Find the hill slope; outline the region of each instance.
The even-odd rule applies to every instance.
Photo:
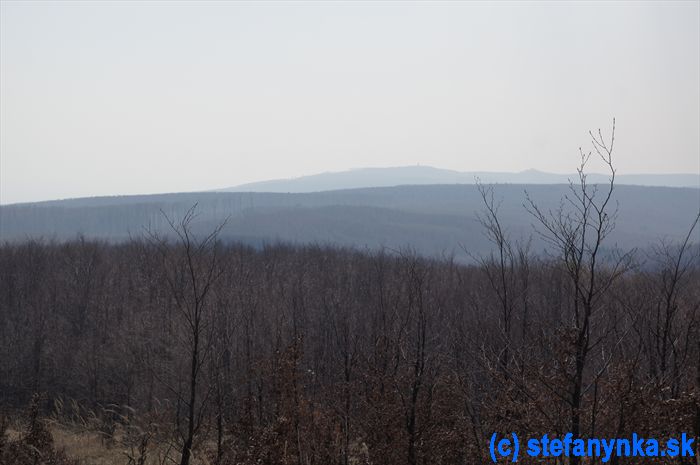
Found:
[[[221,237],[256,244],[268,241],[307,243],[312,242],[371,248],[388,247],[394,249],[409,246],[423,254],[432,256],[453,253],[464,258],[463,246],[473,253],[484,253],[490,249],[475,214],[483,208],[475,185],[424,185],[357,189],[295,194],[267,193],[192,193],[90,198],[0,206],[0,239],[13,241],[36,237],[67,239],[82,234],[88,237],[116,241],[142,235],[147,227],[158,232],[168,229],[162,213],[177,218],[194,204],[198,204],[197,228],[201,231],[208,230],[228,216],[230,220]],[[683,188],[617,186],[615,199],[619,204],[617,227],[608,244],[618,243],[626,248],[647,246],[661,238],[676,240],[682,237],[700,208],[700,189]],[[502,200],[500,218],[515,238],[532,234],[532,218],[523,207],[525,189],[545,209],[556,208],[569,187],[562,185],[500,185],[495,187],[495,196]]]

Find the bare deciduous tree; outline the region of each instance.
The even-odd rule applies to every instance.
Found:
[[[184,328],[183,342],[188,356],[187,384],[184,391],[178,387],[170,387],[177,394],[177,404],[176,423],[181,442],[181,465],[189,465],[196,436],[201,425],[217,383],[204,384],[205,377],[203,371],[212,356],[214,323],[211,319],[210,299],[214,286],[225,271],[220,261],[218,235],[227,222],[221,223],[211,232],[199,239],[193,231],[193,222],[196,217],[196,203],[187,212],[179,222],[163,214],[175,238],[175,247],[168,247],[170,239],[154,233],[150,235],[152,242],[157,246],[162,262],[162,270],[176,308],[182,320]],[[185,410],[182,414],[181,407]]]
[[[526,207],[539,225],[537,231],[542,239],[554,249],[566,272],[571,286],[573,314],[570,327],[573,344],[573,369],[568,379],[569,384],[567,395],[570,408],[570,431],[576,437],[581,435],[581,411],[583,395],[588,388],[584,383],[584,375],[591,348],[601,341],[591,339],[592,327],[601,299],[619,277],[628,270],[632,252],[604,258],[602,248],[615,226],[617,210],[612,203],[616,172],[612,160],[615,138],[615,121],[613,120],[612,131],[609,141],[605,140],[600,129],[597,133],[590,132],[593,151],[585,152],[579,148],[580,158],[577,182],[570,181],[570,192],[555,211],[544,211],[528,194]],[[601,188],[588,183],[586,167],[594,151],[609,171],[609,183]],[[572,456],[572,465],[577,465],[580,459]]]

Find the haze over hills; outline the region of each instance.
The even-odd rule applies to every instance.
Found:
[[[286,192],[295,193],[373,187],[386,187],[402,185],[450,184],[474,184],[477,178],[484,183],[513,184],[567,184],[570,179],[576,179],[577,174],[557,174],[544,172],[532,169],[519,172],[463,172],[418,165],[412,166],[377,168],[363,168],[337,172],[329,172],[288,179],[278,179],[244,184],[218,190],[225,192]],[[669,187],[700,187],[700,174],[618,174],[615,179],[618,185],[662,186]],[[592,173],[587,176],[590,183],[605,183],[608,179],[607,175]]]
[[[409,246],[426,257],[453,253],[460,259],[469,259],[463,247],[473,254],[487,253],[491,248],[476,217],[483,207],[476,185],[446,184],[364,188],[305,193],[209,192],[87,198],[0,206],[0,240],[16,241],[40,237],[59,240],[75,238],[78,234],[109,241],[120,241],[143,235],[146,228],[160,232],[168,232],[163,213],[174,218],[180,217],[196,202],[199,213],[195,227],[198,232],[208,232],[225,218],[230,217],[221,239],[240,241],[255,245],[279,241],[302,244],[317,243],[373,249],[388,248],[394,250]],[[661,239],[676,241],[683,237],[700,209],[700,188],[647,187],[621,185],[616,187],[614,199],[619,205],[618,225],[607,244],[626,248],[647,247]],[[533,219],[524,208],[525,189],[544,210],[557,208],[569,187],[565,185],[527,185],[504,184],[494,186],[495,198],[502,200],[500,212],[502,222],[515,239],[531,236]],[[535,240],[533,247],[540,251],[543,245]]]

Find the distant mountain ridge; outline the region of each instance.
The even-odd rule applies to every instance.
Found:
[[[532,169],[519,172],[463,172],[419,165],[413,166],[378,168],[363,168],[337,172],[329,172],[288,179],[279,179],[249,183],[216,190],[220,192],[255,192],[298,193],[376,187],[389,187],[403,185],[466,184],[475,184],[477,178],[484,183],[511,184],[565,184],[577,174],[557,174],[544,172]],[[700,174],[618,174],[615,181],[619,185],[631,185],[665,187],[700,187]],[[588,175],[589,183],[604,183],[608,181],[608,175],[593,173]]]

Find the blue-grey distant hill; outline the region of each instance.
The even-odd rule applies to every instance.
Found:
[[[373,249],[385,248],[394,249],[409,247],[424,255],[435,256],[455,253],[460,260],[468,258],[463,248],[474,254],[486,253],[491,248],[476,217],[483,207],[476,185],[461,184],[363,188],[307,193],[209,192],[87,198],[0,206],[0,240],[17,241],[33,238],[62,240],[74,238],[78,235],[112,241],[119,241],[142,236],[146,228],[160,232],[168,232],[162,211],[175,219],[197,202],[199,214],[194,227],[200,232],[209,231],[225,218],[231,218],[222,232],[222,239],[240,241],[255,245],[279,241],[302,244],[317,243]],[[608,243],[622,248],[647,247],[661,239],[676,241],[683,238],[700,208],[700,188],[647,187],[621,185],[615,189],[614,201],[620,206],[617,226]],[[502,199],[500,214],[502,222],[515,239],[532,235],[532,218],[523,207],[525,189],[544,210],[556,208],[568,190],[568,185],[525,185],[503,184],[494,187],[496,199]],[[541,244],[535,239],[533,247],[541,251]]]
[[[515,184],[566,184],[571,179],[578,179],[576,174],[556,174],[533,170],[518,172],[462,172],[425,166],[407,166],[403,167],[379,168],[366,168],[337,172],[330,172],[290,179],[281,179],[250,183],[222,189],[219,191],[232,192],[286,192],[293,193],[374,187],[386,187],[402,185],[459,184],[474,184],[477,178],[484,183]],[[617,185],[661,186],[668,187],[693,187],[700,188],[700,174],[617,174]],[[606,183],[609,175],[593,174],[588,175],[588,183]]]

